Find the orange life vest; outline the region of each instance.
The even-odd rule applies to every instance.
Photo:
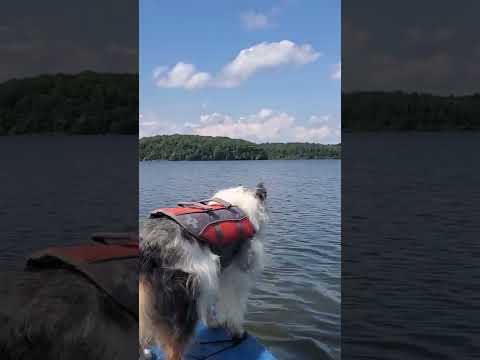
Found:
[[[165,216],[175,221],[190,234],[199,241],[209,245],[212,252],[219,256],[222,267],[228,266],[231,262],[234,256],[240,249],[243,242],[253,237],[256,231],[255,228],[246,215],[241,209],[226,202],[220,199],[213,198],[196,202],[183,203],[179,203],[177,207],[156,209],[150,213],[150,218],[156,218]],[[210,205],[209,202],[216,202]]]
[[[243,211],[239,208],[223,201],[219,204],[206,205],[211,201],[217,202],[220,199],[210,199],[198,202],[184,203],[179,203],[178,207],[157,209],[151,212],[150,216],[154,218],[157,217],[166,216],[175,221],[196,238],[211,245],[219,246],[232,244],[232,243],[250,238],[255,234],[255,228]]]

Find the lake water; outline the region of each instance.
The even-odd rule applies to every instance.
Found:
[[[480,141],[480,132],[390,132],[383,133],[343,134],[342,169],[342,358],[395,360],[412,359],[480,359],[480,265],[480,171],[478,158]]]
[[[210,196],[219,189],[239,185],[254,186],[260,181],[264,182],[268,190],[268,204],[270,211],[270,220],[263,233],[268,260],[266,268],[250,299],[247,318],[247,330],[258,337],[279,359],[340,359],[340,311],[341,301],[340,286],[341,282],[340,195],[341,162],[337,160],[308,160],[304,161],[236,161],[214,162],[177,162],[155,161],[140,163],[140,219],[145,218],[150,210],[158,207],[172,205],[179,201],[196,200]]]
[[[137,162],[138,137],[88,136],[42,137],[0,137],[0,271],[23,266],[26,254],[46,246],[86,242],[92,232],[132,230],[136,228],[139,214],[143,218],[150,209],[183,200],[203,198],[224,187],[241,184],[253,186],[260,180],[268,185],[271,220],[264,233],[270,261],[250,300],[247,329],[256,335],[281,359],[339,359],[340,352],[340,160],[306,161],[173,162]],[[477,338],[480,331],[479,305],[480,207],[480,175],[477,150],[480,143],[480,133],[344,134],[342,169],[343,261],[342,327],[343,355],[345,359],[478,359],[480,352]],[[140,166],[140,194],[137,174]]]
[[[138,136],[14,136],[0,138],[0,163],[2,167],[0,171],[0,271],[24,268],[25,258],[34,251],[53,245],[63,245],[89,242],[91,233],[106,231],[136,231],[138,227],[138,159],[137,155],[138,143]]]

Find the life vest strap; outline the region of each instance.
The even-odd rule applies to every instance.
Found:
[[[200,202],[181,202],[176,204],[178,205],[178,206],[186,208],[197,208],[207,210],[212,210],[212,207],[204,204]]]
[[[69,246],[57,247],[50,247],[32,254],[27,261],[27,265],[38,265],[43,263],[47,263],[51,260],[55,259],[70,263],[93,263],[121,259],[138,257],[139,253],[139,249],[138,242],[124,242],[126,243],[113,245],[95,244],[90,244]]]
[[[222,199],[214,197],[215,198],[208,199],[204,201],[213,201],[218,203],[222,205],[226,208],[228,208],[232,206],[232,204]]]
[[[206,199],[194,202],[181,202],[177,204],[178,206],[183,207],[198,208],[206,210],[208,210],[212,209],[212,205],[208,205],[207,206],[208,202],[215,202],[219,204],[228,209],[232,206],[232,204],[222,199],[214,197],[215,198]]]

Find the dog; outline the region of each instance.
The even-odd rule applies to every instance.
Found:
[[[55,360],[70,359],[76,360],[131,359],[138,357],[138,306],[129,313],[116,300],[80,273],[64,266],[45,266],[40,268],[23,271],[0,272],[0,360],[49,359]],[[132,271],[132,279],[127,282],[132,296],[138,299],[138,260],[134,256],[129,267],[123,270],[128,274]],[[112,277],[113,283],[117,284],[122,280],[115,277],[119,274],[109,267],[104,277]],[[125,288],[119,287],[124,294]],[[124,266],[117,263],[113,266]]]
[[[139,316],[139,343],[144,348],[154,345],[160,347],[168,360],[180,360],[193,335],[196,324],[200,320],[209,327],[225,327],[237,340],[244,335],[244,321],[248,295],[264,265],[264,256],[263,243],[257,235],[243,241],[231,259],[227,262],[213,250],[211,245],[202,242],[169,217],[159,217],[146,219],[140,230]],[[241,186],[225,189],[216,193],[206,205],[213,205],[226,202],[240,209],[248,218],[257,234],[267,220],[266,200],[267,192],[263,184],[258,184],[255,190]]]

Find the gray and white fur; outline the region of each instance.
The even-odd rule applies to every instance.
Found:
[[[140,332],[140,345],[144,347],[151,345],[161,346],[168,360],[180,360],[184,351],[192,336],[196,324],[199,319],[210,327],[225,327],[236,337],[241,337],[244,332],[244,320],[249,293],[264,265],[264,255],[263,244],[258,235],[245,241],[231,263],[225,268],[221,268],[219,257],[211,251],[208,245],[200,242],[185,231],[179,225],[169,218],[154,218],[145,220],[140,231],[140,306],[139,310]],[[267,219],[266,202],[266,191],[262,183],[255,189],[250,189],[242,186],[221,190],[213,196],[240,208],[248,217],[258,234]]]

